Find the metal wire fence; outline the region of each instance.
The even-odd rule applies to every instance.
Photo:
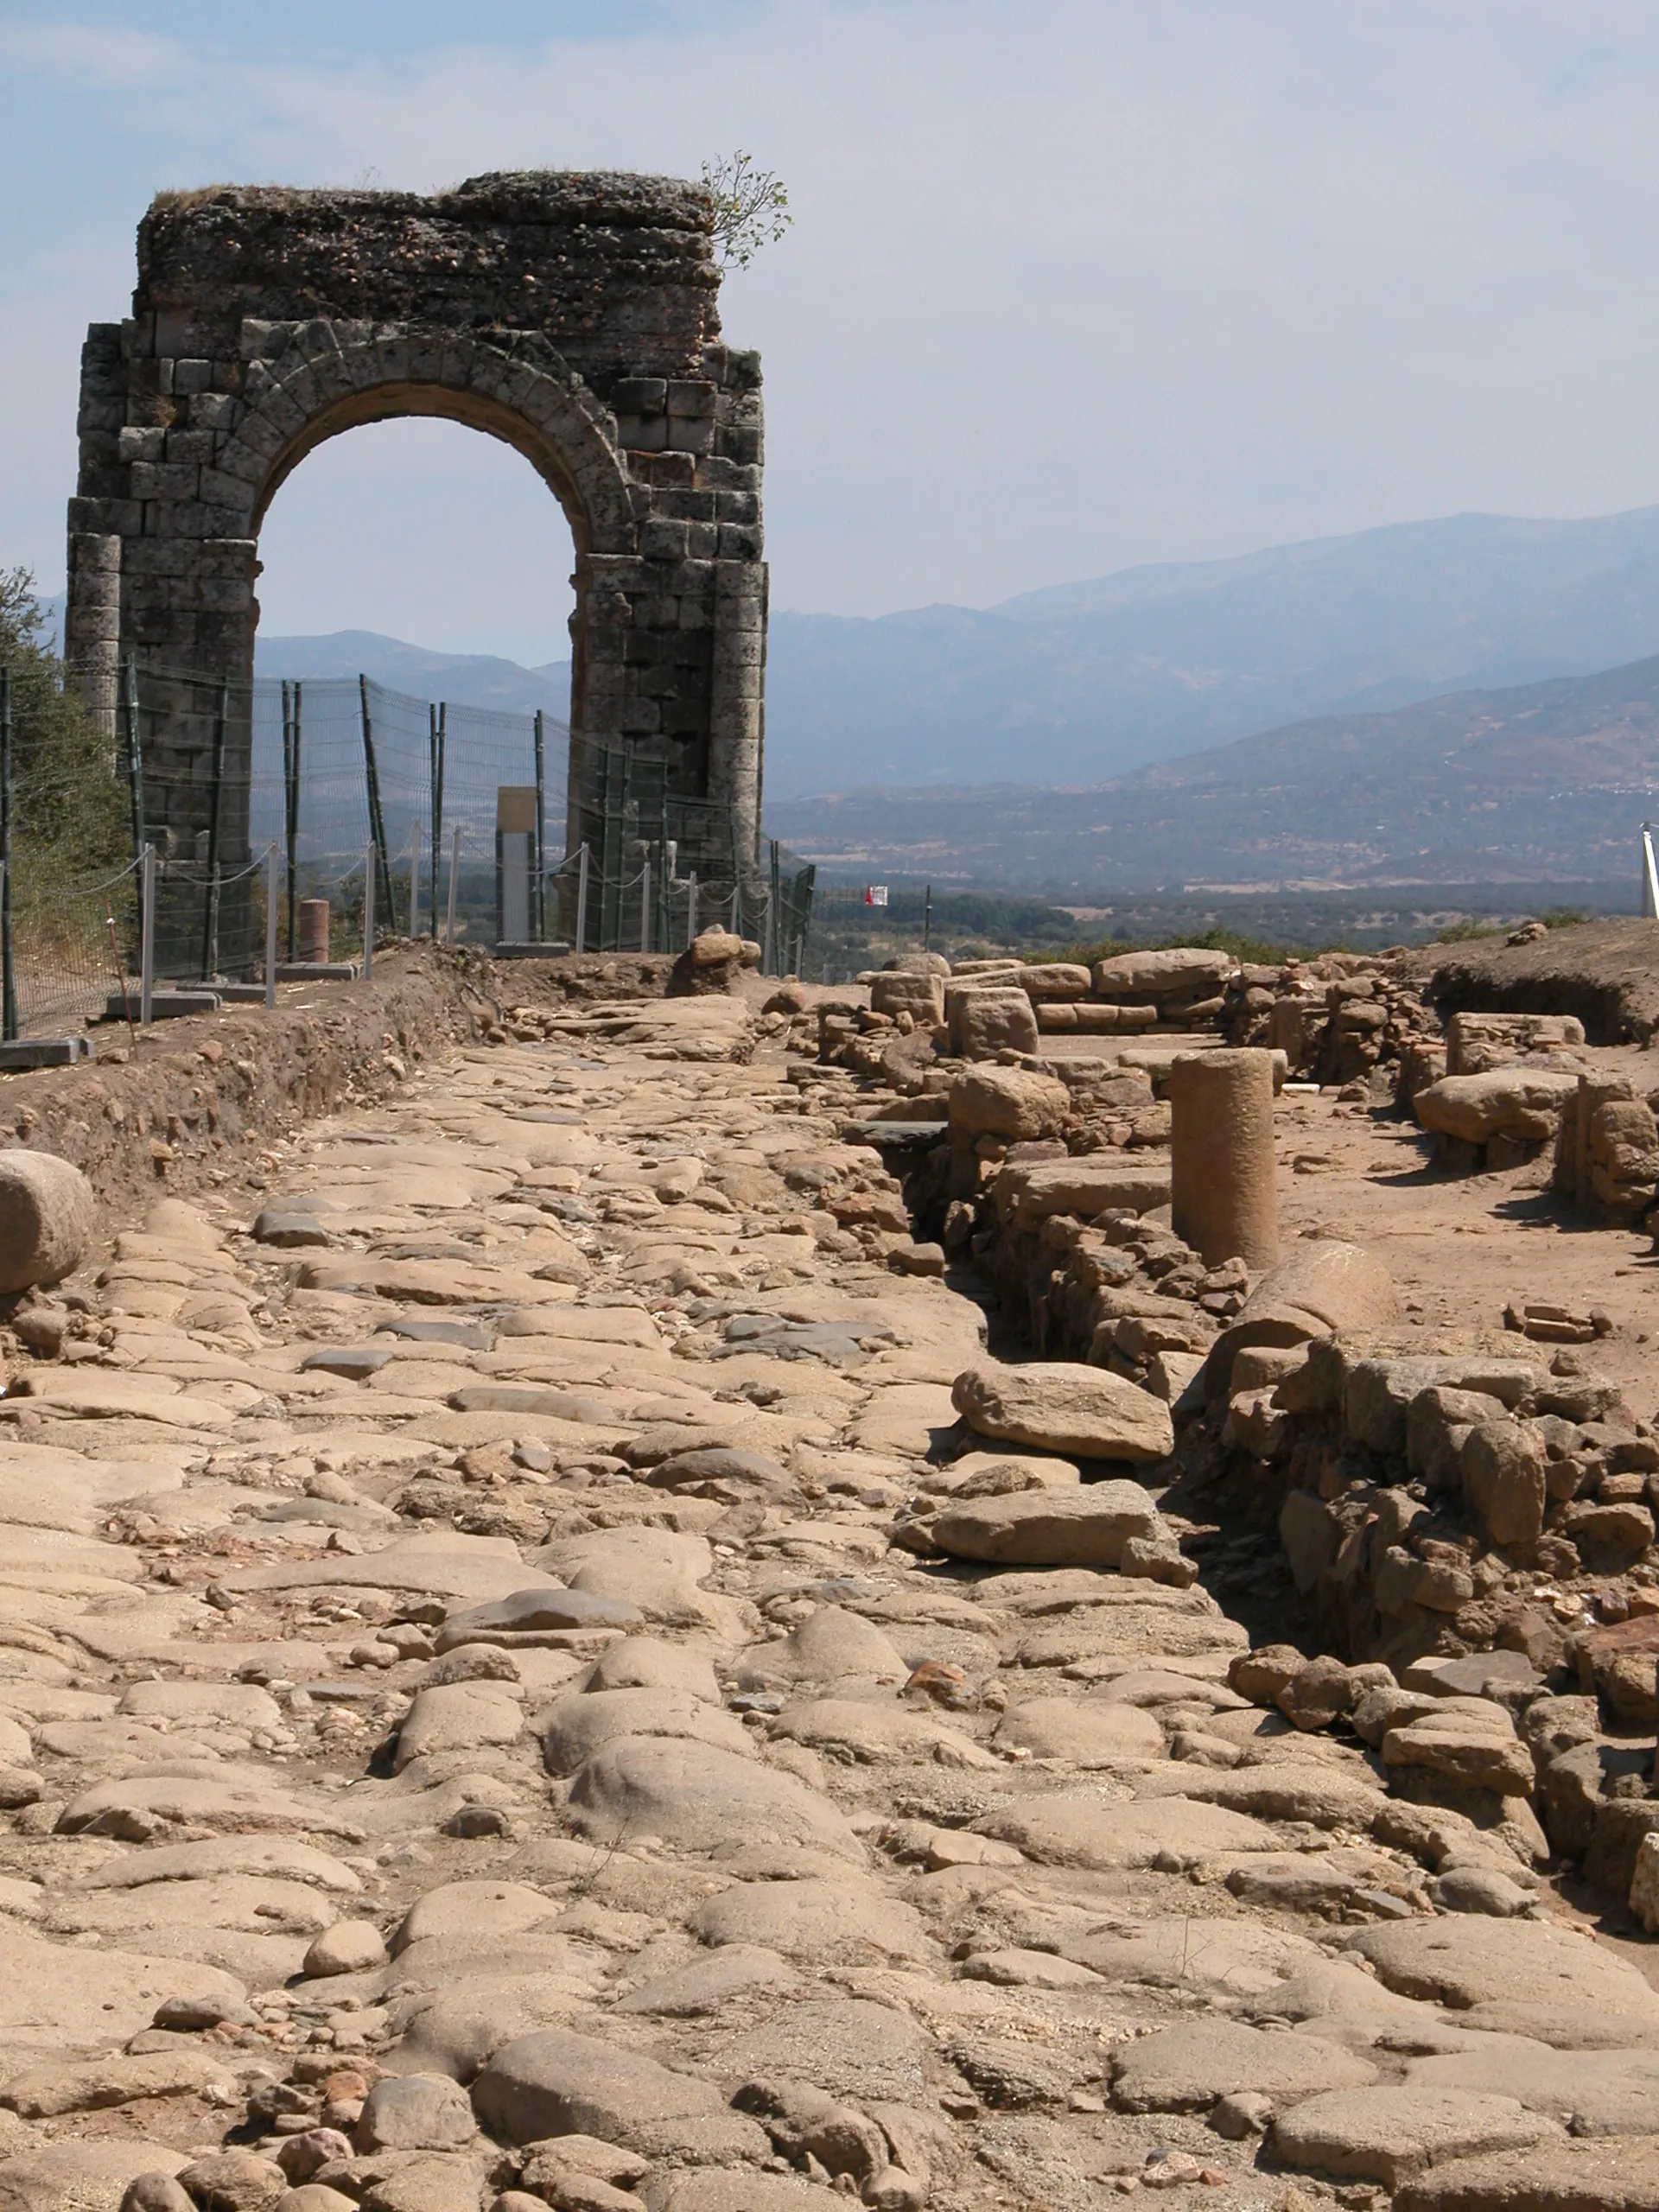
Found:
[[[134,862],[97,882],[68,885],[16,901],[5,920],[5,1035],[26,1039],[71,1033],[105,1013],[111,999],[121,996],[127,965],[122,947],[134,931],[138,906],[138,863]]]
[[[143,855],[154,853],[148,973],[179,983],[264,982],[268,941],[278,963],[315,961],[320,939],[307,925],[308,902],[327,902],[327,958],[363,959],[378,939],[424,935],[507,947],[560,943],[581,950],[677,951],[713,923],[760,942],[766,973],[800,967],[810,928],[814,871],[774,842],[757,863],[719,804],[676,788],[674,768],[620,747],[591,747],[579,758],[580,834],[566,857],[567,734],[547,719],[414,698],[363,677],[236,683],[130,660],[116,690],[114,748],[65,766],[57,790],[49,765],[32,764],[28,836],[10,817],[10,721],[0,698],[0,937],[3,938],[6,1034],[43,1035],[100,1011],[143,963]],[[85,816],[99,832],[54,851],[50,825]],[[72,863],[93,847],[128,863],[95,872]]]

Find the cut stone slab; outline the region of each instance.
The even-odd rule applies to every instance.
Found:
[[[717,1748],[667,1738],[626,1738],[600,1751],[577,1772],[569,1791],[569,1818],[582,1834],[608,1845],[625,1834],[657,1836],[675,1848],[718,1856],[741,1845],[789,1842],[811,1845],[850,1860],[862,1861],[864,1849],[844,1817],[828,1799],[793,1777]]]
[[[1360,1929],[1346,1947],[1371,1961],[1387,1987],[1460,2011],[1499,2003],[1582,2009],[1659,2021],[1659,1995],[1635,1967],[1586,1936],[1545,1923],[1452,1916],[1445,1918]]]
[[[940,1548],[955,1555],[1001,1565],[1117,1567],[1129,1539],[1154,1536],[1164,1525],[1151,1497],[1133,1481],[1116,1480],[1071,1487],[1045,1487],[950,1503],[927,1523],[928,1534]]]
[[[1483,2152],[1518,2150],[1561,2139],[1561,2130],[1513,2098],[1406,2086],[1332,2091],[1307,2098],[1275,2120],[1272,2140],[1277,2158],[1295,2171],[1320,2172],[1338,2178],[1373,2181],[1392,2190],[1427,2167]]]
[[[84,1891],[137,1887],[161,1882],[188,1882],[254,1874],[303,1884],[339,1894],[353,1894],[361,1889],[360,1877],[350,1867],[313,1846],[281,1836],[245,1834],[232,1838],[215,1838],[151,1847],[116,1856],[81,1877],[76,1886]]]
[[[220,1578],[226,1589],[248,1592],[334,1586],[377,1588],[461,1599],[477,1603],[512,1597],[530,1587],[560,1588],[555,1578],[522,1561],[517,1546],[505,1538],[467,1535],[444,1529],[403,1537],[376,1552],[356,1555],[334,1554],[313,1560],[231,1571]]]
[[[716,1706],[721,1704],[721,1693],[708,1652],[695,1646],[637,1636],[620,1638],[609,1645],[588,1671],[580,1687],[587,1692],[626,1688],[651,1688],[673,1691]]]
[[[1503,2037],[1486,2050],[1438,2054],[1409,2061],[1406,2078],[1414,2085],[1511,2096],[1565,2126],[1576,2137],[1659,2134],[1659,2050],[1563,2052]]]
[[[607,1745],[622,1738],[679,1738],[707,1744],[747,1759],[753,1755],[749,1736],[741,1722],[720,1707],[678,1690],[637,1687],[582,1692],[561,1699],[539,1717],[544,1764],[550,1775],[570,1775]]]
[[[1139,1802],[1161,1797],[1183,1797],[1268,1820],[1306,1822],[1321,1827],[1350,1827],[1365,1829],[1388,1802],[1385,1789],[1368,1774],[1306,1760],[1288,1758],[1223,1770],[1205,1770],[1195,1761],[1179,1761],[1141,1777],[1135,1785]]]
[[[808,1998],[772,2007],[764,2024],[723,2041],[710,2056],[721,2078],[786,2078],[808,2082],[834,2097],[865,2103],[887,2099],[903,2104],[920,2104],[925,2094],[924,2069],[929,2041],[908,2014],[867,1999]]]
[[[1278,2012],[1281,1994],[1293,1986],[1296,1977],[1319,1970],[1323,1955],[1306,1937],[1279,1926],[1236,1916],[1199,1919],[1173,1915],[1158,1920],[1116,1922],[1110,1928],[1061,1938],[1063,1955],[1089,1967],[1113,1985],[1132,1982],[1185,1992],[1224,2003],[1258,1999],[1264,2012]]]
[[[586,1592],[537,1585],[501,1599],[451,1614],[444,1621],[435,1643],[441,1654],[461,1644],[556,1630],[578,1630],[639,1626],[645,1618],[638,1607],[625,1600]]]
[[[673,1973],[653,1978],[617,1999],[615,2011],[671,2018],[696,2018],[719,2012],[731,2000],[757,1993],[791,1991],[800,1985],[800,1976],[777,1951],[755,1944],[733,1943]]]
[[[1281,2107],[1319,2092],[1369,2086],[1377,2079],[1377,2068],[1342,2047],[1292,2030],[1266,2031],[1222,2018],[1190,2020],[1135,2039],[1113,2063],[1112,2102],[1125,2112],[1185,2112],[1205,2109],[1222,2097],[1245,2089],[1262,2092]]]
[[[480,2121],[499,2139],[518,2145],[576,2132],[627,2146],[651,2122],[723,2113],[726,2101],[715,2085],[689,2075],[676,2073],[648,2058],[576,2034],[551,2030],[516,2039],[494,2053],[473,2086],[473,2102]]]
[[[1015,1368],[981,1364],[959,1373],[952,1387],[952,1402],[971,1427],[982,1435],[1067,1456],[1147,1464],[1167,1457],[1173,1450],[1173,1429],[1168,1405],[1120,1377],[1087,1366],[1055,1363],[1037,1363]]]
[[[487,1681],[465,1681],[417,1690],[400,1727],[394,1764],[399,1772],[416,1758],[467,1749],[479,1745],[509,1745],[517,1740],[524,1727],[524,1716],[518,1701],[504,1689]]]
[[[239,2005],[245,1993],[241,1985],[226,1974],[199,1963],[147,1956],[105,1946],[88,1949],[49,1942],[0,1920],[0,2042],[13,2065],[22,2065],[35,2053],[90,2051],[123,2044],[149,2024],[158,2005],[168,1998],[208,1993]]]
[[[22,1376],[14,1389],[51,1416],[90,1420],[136,1420],[166,1424],[186,1429],[220,1430],[230,1427],[238,1415],[235,1408],[183,1391],[170,1377],[156,1374],[140,1375],[79,1363],[67,1369],[41,1368]]]
[[[1039,1758],[1052,1758],[1089,1769],[1139,1765],[1163,1758],[1164,1732],[1152,1715],[1134,1704],[1053,1697],[1026,1699],[1006,1712],[994,1738],[997,1748],[1020,1747]]]
[[[0,2160],[0,2212],[115,2212],[127,2187],[140,2176],[152,2172],[174,2177],[188,2166],[188,2158],[167,2145],[142,2139],[104,2137],[83,2141],[61,2141]]]
[[[1394,2212],[1659,2212],[1659,2136],[1612,2142],[1551,2140],[1517,2151],[1440,2163],[1408,2182],[1394,2197]]]
[[[1093,1797],[1061,1793],[1027,1800],[989,1813],[973,1823],[974,1831],[1015,1845],[1026,1856],[1039,1863],[1105,1870],[1164,1866],[1175,1872],[1230,1853],[1277,1850],[1281,1840],[1265,1823],[1220,1808],[1180,1798],[1112,1803]]]
[[[862,1679],[881,1683],[902,1684],[912,1670],[896,1646],[880,1627],[843,1607],[827,1604],[817,1607],[779,1642],[748,1647],[739,1665],[740,1679],[823,1681]]]
[[[1541,1142],[1554,1135],[1567,1096],[1577,1093],[1580,1078],[1575,1071],[1554,1069],[1509,1067],[1479,1074],[1448,1076],[1415,1093],[1412,1110],[1421,1127],[1475,1144],[1484,1144],[1495,1135],[1503,1134],[1522,1142]]]
[[[809,1878],[804,1880],[741,1883],[700,1904],[689,1918],[691,1932],[710,1946],[741,1945],[757,1947],[811,1964],[834,1960],[931,1960],[938,1955],[914,1907],[887,1896],[872,1883]]]
[[[168,1826],[224,1829],[297,1829],[358,1838],[362,1831],[353,1823],[317,1802],[302,1802],[253,1770],[240,1772],[224,1763],[222,1771],[180,1772],[162,1768],[142,1769],[115,1780],[92,1785],[71,1800],[58,1819],[58,1832],[66,1835],[87,1834],[146,1843]]]
[[[0,2089],[0,2107],[29,2120],[77,2113],[149,2099],[199,2095],[214,2082],[231,2088],[234,2075],[223,2056],[204,2048],[136,2055],[117,2052],[104,2059],[67,2064],[58,2063],[10,2075]]]
[[[931,1761],[960,1768],[992,1768],[997,1764],[994,1757],[958,1729],[951,1727],[928,1711],[895,1702],[863,1698],[820,1698],[798,1700],[785,1707],[772,1724],[771,1735],[868,1764],[892,1761]]]

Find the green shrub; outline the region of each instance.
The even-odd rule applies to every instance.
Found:
[[[111,744],[65,683],[64,660],[43,641],[41,612],[30,571],[19,568],[0,571],[0,665],[10,674],[13,911],[22,916],[53,895],[114,872],[130,858],[130,829],[127,793]]]

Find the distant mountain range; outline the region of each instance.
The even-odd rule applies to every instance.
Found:
[[[767,683],[767,791],[778,798],[870,785],[1095,784],[1147,764],[1309,717],[1386,709],[1439,693],[1592,672],[1659,652],[1659,507],[1570,524],[1470,514],[1285,546],[1229,561],[1141,568],[1020,596],[983,611],[943,606],[869,620],[779,613],[772,620]]]
[[[277,679],[369,677],[389,688],[423,698],[520,715],[543,711],[563,729],[567,725],[570,700],[570,664],[567,660],[530,669],[500,657],[438,652],[367,631],[348,630],[316,637],[258,635],[256,645],[256,675]]]
[[[1643,819],[1659,813],[1659,656],[1601,673],[1501,690],[1459,691],[1389,712],[1319,717],[1155,766],[1103,785],[1061,791],[1019,785],[864,791],[770,804],[768,828],[831,872],[1095,897],[1135,889],[1522,883],[1638,880],[1637,835]]]

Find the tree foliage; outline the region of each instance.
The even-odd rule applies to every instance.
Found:
[[[758,168],[748,152],[741,151],[702,164],[702,181],[715,202],[715,245],[721,267],[747,268],[763,245],[780,241],[793,221],[786,188],[775,172]]]
[[[129,855],[127,800],[110,743],[65,683],[64,661],[45,639],[43,619],[32,573],[22,567],[0,570],[0,667],[9,671],[11,708],[13,907],[24,910],[50,894],[118,868]]]

